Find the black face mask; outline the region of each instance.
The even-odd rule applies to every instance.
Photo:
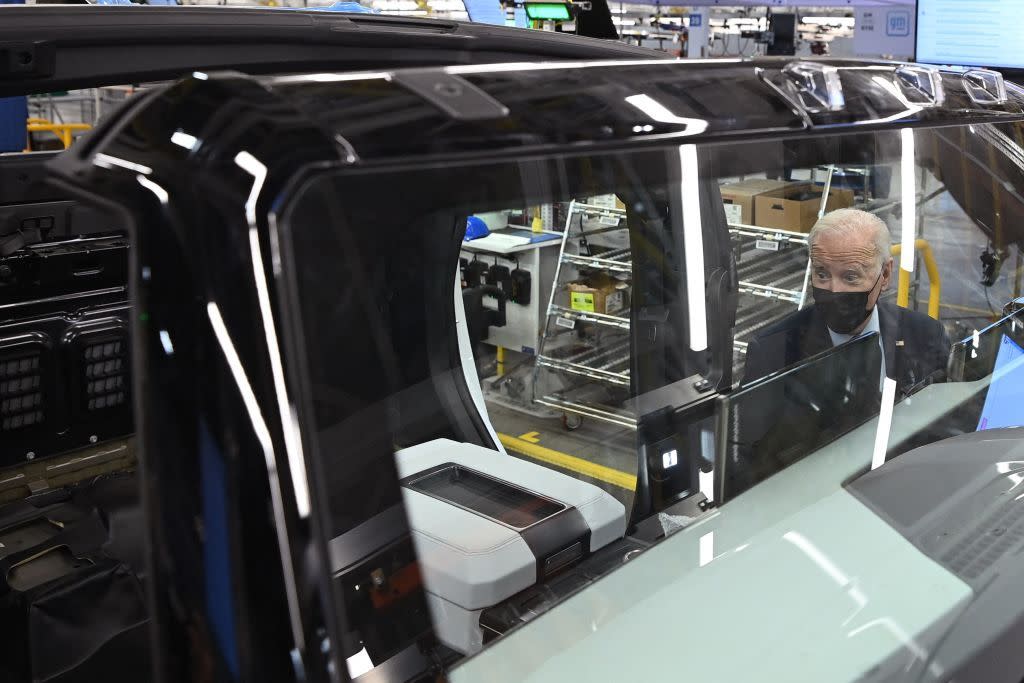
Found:
[[[865,291],[843,292],[836,292],[815,287],[812,288],[815,305],[823,314],[826,324],[832,331],[842,334],[849,334],[867,319],[872,309],[868,309],[869,298],[881,278],[881,272],[878,278],[869,290]]]

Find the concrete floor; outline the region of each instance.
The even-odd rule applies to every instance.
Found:
[[[576,431],[568,431],[563,425],[560,417],[541,418],[491,402],[486,403],[492,425],[499,434],[521,439],[525,435],[530,443],[598,465],[635,478],[637,467],[637,460],[634,431],[601,423],[591,419],[585,419]],[[633,490],[601,479],[589,476],[573,468],[562,467],[530,457],[505,444],[509,454],[533,462],[570,474],[604,489],[626,505],[627,509],[632,505]]]
[[[966,325],[980,328],[986,324],[986,320],[1000,313],[1002,306],[1021,291],[1020,250],[1014,246],[1003,261],[997,281],[989,288],[981,284],[982,270],[980,257],[988,244],[988,239],[948,193],[944,193],[922,206],[923,234],[933,249],[942,281],[940,318],[945,322],[961,321]],[[926,311],[929,289],[927,276],[921,272],[921,286],[917,295],[920,310]]]

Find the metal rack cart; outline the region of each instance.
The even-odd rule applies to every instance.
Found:
[[[808,283],[807,235],[801,233],[730,222],[729,228],[736,261],[739,297],[734,335],[734,376],[741,378],[748,342],[758,331],[801,307],[805,299]]]
[[[569,429],[576,429],[584,417],[632,429],[636,429],[636,415],[622,405],[630,398],[630,349],[627,289],[623,290],[624,306],[614,312],[587,310],[572,306],[568,285],[586,274],[602,274],[623,283],[631,279],[632,269],[625,210],[573,201],[569,206],[554,283],[547,311],[547,320],[536,363],[536,386],[550,388],[535,398],[537,403],[562,411],[564,424]]]
[[[730,222],[729,229],[736,260],[740,296],[734,333],[734,376],[741,379],[749,340],[761,330],[807,304],[810,274],[807,234],[803,233]],[[840,173],[840,178],[859,178],[855,195],[860,199],[855,205],[874,213],[880,213],[889,210],[899,202],[874,199],[872,170],[867,167],[847,167],[823,166],[811,170],[811,179],[816,181],[822,175],[823,189],[818,216],[824,215],[835,174]]]

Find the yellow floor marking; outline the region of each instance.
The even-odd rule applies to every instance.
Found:
[[[498,437],[505,448],[538,461],[554,465],[634,492],[636,484],[636,479],[635,475],[592,462],[581,458],[550,449],[527,440],[499,433]],[[534,432],[523,436],[538,434]]]
[[[956,304],[940,303],[940,309],[948,309],[961,312],[978,314],[985,317],[998,316],[999,312],[997,311],[994,313],[990,310]],[[917,302],[921,304],[927,304],[927,300],[918,298]]]
[[[531,431],[533,432],[528,432],[521,435],[517,438],[530,443],[535,444],[539,443],[540,432],[536,431]]]

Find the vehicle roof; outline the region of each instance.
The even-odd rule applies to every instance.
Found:
[[[479,65],[359,74],[321,74],[263,78],[261,82],[346,143],[356,163],[484,154],[487,158],[557,149],[591,150],[791,134],[810,129],[831,132],[1021,119],[1024,115],[1024,89],[1007,83],[1005,102],[978,103],[969,92],[963,72],[893,62],[765,58],[753,60],[653,60]],[[794,70],[835,70],[844,102],[841,107],[824,111],[807,105]],[[938,78],[942,93],[936,103],[906,85],[902,75],[908,71]],[[454,102],[436,91],[461,87],[477,93]]]
[[[0,5],[0,48],[30,56],[27,65],[15,59],[0,65],[0,97],[110,84],[133,83],[176,78],[195,69],[218,70],[230,69],[252,74],[300,72],[322,69],[346,70],[529,60],[668,58],[667,54],[618,42],[564,34],[437,19],[368,14],[241,7],[182,6]]]
[[[90,153],[114,140],[130,119],[147,118],[135,131],[145,130],[147,139],[128,142],[128,149],[160,149],[180,130],[204,144],[203,164],[257,143],[269,121],[296,136],[304,129],[333,148],[329,156],[351,166],[448,163],[461,159],[488,162],[527,155],[585,153],[663,148],[667,144],[754,139],[774,141],[812,131],[818,134],[865,132],[883,129],[1024,120],[1024,89],[1004,81],[995,72],[980,72],[998,78],[1001,101],[983,102],[966,72],[893,62],[768,58],[753,60],[652,60],[490,64],[365,72],[327,72],[253,78],[234,74],[197,72],[105,122],[82,143],[60,157],[69,169],[90,164]],[[829,73],[839,94],[831,110],[812,106],[798,74],[808,72]],[[906,85],[907,71],[930,80],[940,94],[933,98]]]

